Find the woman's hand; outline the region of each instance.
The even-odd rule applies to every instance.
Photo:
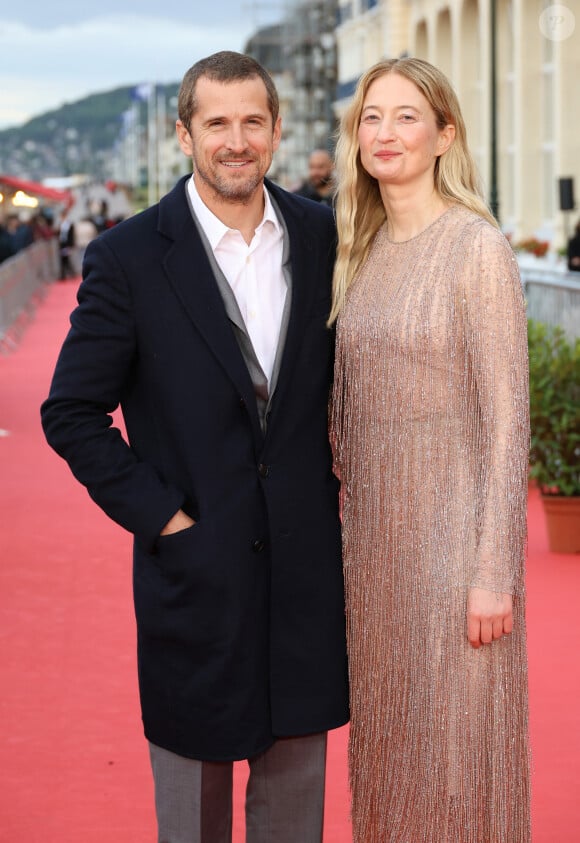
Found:
[[[469,589],[467,604],[467,622],[468,640],[472,647],[476,649],[502,637],[502,635],[511,633],[513,626],[512,597],[509,593],[499,593],[480,588],[474,587]]]

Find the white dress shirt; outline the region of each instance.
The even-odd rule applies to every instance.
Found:
[[[263,219],[256,229],[252,241],[248,246],[239,230],[229,228],[212,213],[200,197],[192,177],[187,184],[192,207],[209,242],[218,264],[234,293],[256,355],[264,373],[270,383],[278,343],[287,287],[282,268],[283,242],[284,232],[272,205],[268,192],[264,186],[265,207]]]

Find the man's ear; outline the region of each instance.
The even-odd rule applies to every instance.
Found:
[[[191,157],[193,149],[191,136],[189,131],[179,118],[176,122],[176,134],[181,149],[186,156]]]
[[[281,118],[282,117],[278,116],[273,130],[273,151],[276,151],[278,148],[281,140],[282,134],[281,122]]]

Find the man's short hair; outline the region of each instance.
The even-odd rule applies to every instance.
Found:
[[[178,98],[178,110],[179,118],[189,132],[191,121],[198,108],[196,96],[196,86],[199,78],[205,77],[213,81],[225,83],[250,79],[259,78],[263,81],[267,93],[268,107],[272,117],[272,125],[274,126],[278,117],[279,109],[279,99],[275,85],[269,73],[255,60],[250,56],[232,51],[220,51],[198,61],[185,73],[180,88]]]

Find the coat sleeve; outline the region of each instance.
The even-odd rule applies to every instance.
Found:
[[[162,528],[183,503],[184,495],[177,489],[166,484],[154,467],[140,460],[113,422],[112,414],[132,387],[132,372],[136,364],[137,350],[134,316],[129,286],[123,270],[105,239],[101,238],[89,244],[85,260],[85,277],[79,289],[78,305],[71,315],[71,326],[59,355],[48,398],[42,405],[41,418],[47,440],[57,453],[66,460],[74,475],[87,489],[93,500],[115,521],[134,534],[141,544],[150,550]]]

